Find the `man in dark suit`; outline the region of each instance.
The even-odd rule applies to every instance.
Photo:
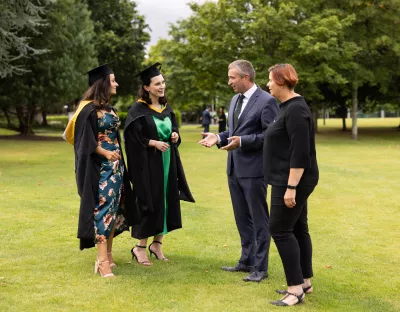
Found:
[[[236,224],[240,235],[242,249],[241,256],[237,264],[232,267],[226,266],[222,267],[223,270],[233,272],[252,272],[243,280],[258,282],[268,277],[268,258],[270,242],[270,236],[268,226],[269,214],[266,199],[267,188],[263,178],[263,147],[264,133],[268,126],[272,122],[279,111],[279,107],[275,99],[268,93],[264,91],[254,83],[255,72],[251,63],[244,60],[237,60],[228,66],[228,83],[237,94],[231,100],[228,116],[228,130],[218,134],[208,133],[203,133],[204,137],[199,143],[204,146],[210,147],[216,144],[223,150],[228,150],[227,170],[228,181]]]
[[[209,132],[209,127],[211,123],[211,115],[210,113],[212,109],[210,105],[208,105],[206,109],[202,112],[202,127],[204,128],[204,132]]]

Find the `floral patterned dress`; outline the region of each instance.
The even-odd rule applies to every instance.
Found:
[[[121,197],[123,185],[123,181],[124,167],[122,161],[118,160],[113,162],[106,159],[101,162],[99,187],[94,219],[95,239],[95,243],[104,243],[109,237],[115,223],[115,232],[120,232],[124,230],[125,222],[123,215],[121,213]],[[121,155],[121,152],[117,137],[120,124],[119,118],[113,114],[107,112],[98,118],[98,145],[109,151],[118,151]]]

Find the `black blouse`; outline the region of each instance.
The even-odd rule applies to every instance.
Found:
[[[290,168],[305,168],[304,172],[298,186],[313,186],[317,185],[319,177],[318,164],[317,166],[315,143],[315,131],[313,117],[311,112],[303,97],[297,96],[280,104],[281,109],[278,115],[265,132],[264,137],[263,155],[264,161],[264,174],[265,182],[273,186],[287,186]]]

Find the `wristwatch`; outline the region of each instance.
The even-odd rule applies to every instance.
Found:
[[[288,183],[287,188],[290,189],[296,190],[296,186],[290,185]]]

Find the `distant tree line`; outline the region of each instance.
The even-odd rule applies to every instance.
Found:
[[[346,119],[348,108],[353,112],[352,135],[355,140],[358,136],[356,113],[358,109],[371,110],[384,106],[400,110],[400,0],[284,0],[221,0],[190,4],[192,15],[170,26],[170,39],[161,39],[150,50],[146,64],[160,60],[167,83],[167,94],[174,107],[185,112],[200,110],[206,103],[226,107],[233,92],[227,84],[227,64],[236,59],[249,59],[257,70],[256,82],[263,87],[268,80],[268,67],[276,63],[292,63],[298,71],[300,80],[297,91],[305,96],[314,113],[322,109],[334,110],[343,120],[343,129],[347,129]],[[149,39],[145,19],[137,10],[135,2],[130,0],[108,1],[84,0],[3,0],[0,6],[0,109],[9,127],[18,129],[22,134],[31,134],[34,115],[41,113],[45,125],[47,114],[60,111],[64,105],[73,106],[87,86],[86,76],[82,74],[96,65],[115,60],[113,65],[119,85],[118,100],[122,107],[129,107],[139,83],[133,76],[145,60],[145,46]]]
[[[119,96],[128,96],[137,85],[131,74],[137,72],[145,57],[145,45],[149,40],[144,17],[137,12],[135,2],[127,0],[113,1],[78,0],[3,0],[0,9],[0,108],[8,126],[17,130],[26,135],[32,133],[33,118],[40,112],[43,118],[43,124],[46,125],[46,117],[48,113],[60,112],[65,105],[73,105],[80,97],[87,86],[87,77],[83,73],[96,66],[111,61],[115,61],[112,66],[117,74],[119,85]],[[17,125],[12,124],[16,118]]]
[[[257,83],[263,86],[268,80],[268,67],[276,63],[292,63],[298,71],[300,80],[297,90],[306,97],[314,112],[324,108],[334,110],[343,118],[343,129],[347,128],[346,122],[347,110],[351,109],[353,117],[352,126],[352,136],[355,140],[358,136],[356,113],[359,108],[372,110],[385,104],[400,110],[400,0],[365,1],[355,0],[251,0],[219,0],[202,4],[192,3],[190,6],[193,12],[192,16],[171,26],[170,32],[171,40],[160,40],[150,51],[150,61],[159,60],[163,62],[167,79],[168,95],[179,108],[189,111],[209,103],[226,106],[233,92],[227,85],[227,64],[236,59],[249,59],[257,69]]]

